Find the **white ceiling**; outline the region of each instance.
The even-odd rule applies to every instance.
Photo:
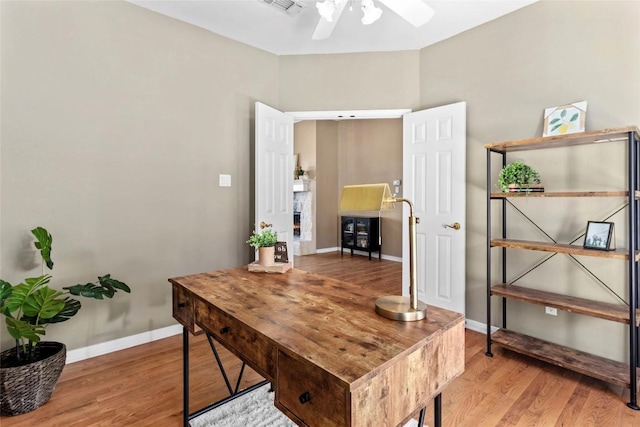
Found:
[[[346,7],[331,36],[325,40],[311,40],[319,16],[313,0],[296,1],[304,6],[298,16],[289,16],[258,0],[127,0],[131,3],[206,29],[221,35],[278,55],[317,54],[384,51],[416,50],[453,36],[535,2],[537,0],[423,0],[436,11],[432,20],[417,29],[376,0],[375,5],[383,10],[381,19],[365,27],[361,22],[360,0],[353,0],[353,11]]]

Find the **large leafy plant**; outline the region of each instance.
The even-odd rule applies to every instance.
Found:
[[[62,291],[53,289],[48,286],[53,276],[45,273],[45,266],[52,271],[54,263],[51,258],[52,242],[52,236],[47,230],[41,227],[30,230],[37,240],[33,243],[39,251],[42,261],[42,274],[37,277],[25,279],[22,283],[14,286],[0,278],[0,312],[5,316],[8,332],[16,341],[16,351],[15,356],[20,362],[27,363],[36,360],[35,346],[46,332],[46,328],[49,324],[67,321],[81,309],[81,302],[71,296],[79,296],[97,299],[112,298],[118,290],[130,293],[130,288],[124,283],[113,278],[108,274],[104,276],[99,276],[96,282],[63,287]]]

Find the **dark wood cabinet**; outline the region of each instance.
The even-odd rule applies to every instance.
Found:
[[[341,216],[341,255],[343,252],[344,248],[350,249],[353,256],[354,249],[368,252],[370,261],[372,252],[378,252],[379,260],[381,256],[380,217],[367,217]]]

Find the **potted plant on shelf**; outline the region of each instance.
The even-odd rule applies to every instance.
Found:
[[[16,340],[16,347],[0,352],[0,414],[4,416],[22,414],[34,410],[48,401],[52,393],[66,361],[66,346],[62,343],[41,341],[49,324],[67,321],[81,309],[81,302],[71,296],[79,296],[101,300],[105,298],[112,298],[118,290],[130,293],[130,288],[124,283],[113,278],[109,274],[99,277],[95,283],[79,284],[62,288],[62,291],[49,287],[52,276],[45,273],[45,265],[51,271],[54,264],[51,258],[52,237],[46,229],[38,227],[30,231],[36,238],[34,245],[39,250],[42,262],[42,273],[39,277],[29,278],[16,285],[0,279],[0,310],[6,321],[8,333]]]
[[[258,250],[258,264],[266,267],[275,265],[275,245],[277,242],[277,233],[268,228],[260,232],[254,231],[246,243]]]
[[[523,192],[544,191],[544,188],[542,187],[539,173],[530,166],[521,161],[514,161],[514,162],[503,167],[499,175],[497,186],[500,188],[502,192]]]

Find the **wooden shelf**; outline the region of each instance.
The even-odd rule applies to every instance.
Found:
[[[586,249],[581,246],[565,244],[511,239],[491,239],[490,245],[496,247],[502,247],[519,249],[534,250],[559,253],[597,257],[613,259],[629,260],[629,255],[627,249],[619,249],[608,251],[590,249]],[[636,261],[640,260],[640,251],[636,251]]]
[[[636,138],[640,138],[640,131],[637,126],[628,126],[595,131],[585,132],[567,135],[561,135],[546,137],[542,137],[511,141],[500,142],[487,144],[484,147],[494,152],[503,153],[527,150],[554,148],[618,141],[628,141],[628,135],[630,131],[636,133]]]
[[[578,192],[574,191],[556,192],[532,192],[528,193],[522,192],[515,193],[495,192],[490,193],[490,199],[498,199],[520,197],[540,197],[544,198],[559,197],[628,197],[628,191],[582,191]],[[640,190],[635,193],[636,198],[640,198]]]
[[[504,215],[499,220],[505,233],[507,226],[506,201],[513,203],[516,198],[618,198],[609,201],[613,203],[625,202],[637,207],[640,194],[637,180],[638,166],[633,162],[636,150],[640,148],[640,130],[638,126],[628,126],[579,133],[492,143],[484,145],[487,152],[487,172],[488,176],[487,201],[500,200]],[[506,164],[509,153],[519,153],[523,151],[569,147],[612,142],[618,142],[619,148],[626,148],[627,158],[620,166],[620,172],[625,171],[627,175],[626,185],[586,191],[575,191],[581,187],[566,188],[568,191],[508,192],[501,192],[491,181],[489,175],[493,169],[492,153],[501,156],[502,165]],[[489,336],[487,346],[489,353],[493,343],[514,351],[600,380],[630,388],[630,381],[634,380],[634,387],[640,387],[640,370],[637,366],[640,359],[636,348],[626,347],[625,363],[612,360],[508,330],[502,329]],[[627,325],[630,342],[634,342],[640,328],[640,310],[637,306],[630,314],[630,307],[623,302],[611,303],[536,289],[535,282],[526,287],[503,283],[495,284],[491,282],[492,271],[488,271],[486,284],[488,296],[487,323],[492,319],[491,296],[495,296],[553,308]],[[491,206],[488,206],[487,220],[489,247],[503,247],[502,254],[507,253],[504,248],[540,251],[570,255],[623,260],[631,263],[640,261],[640,248],[636,247],[607,251],[584,248],[581,240],[576,239],[575,244],[553,243],[548,241],[535,241],[492,237],[493,226]],[[630,247],[638,238],[638,230],[633,228],[633,208],[627,207],[629,224],[628,239]],[[625,299],[632,303],[637,294],[637,282],[632,284],[627,277],[629,295]],[[492,270],[493,253],[489,248],[487,269]],[[639,402],[634,392],[629,405],[635,407]],[[503,256],[500,262],[504,273],[507,266],[507,257]],[[503,321],[506,326],[507,314],[503,311]],[[571,278],[559,278],[565,282]],[[526,219],[536,224],[523,213]],[[574,294],[581,295],[578,289]]]
[[[629,374],[629,365],[587,353],[508,330],[502,329],[495,332],[491,337],[492,342],[511,350],[585,375],[628,388],[630,387]]]
[[[564,295],[535,289],[512,285],[504,284],[499,284],[491,287],[491,294],[534,304],[552,307],[562,310],[626,324],[630,324],[629,317],[629,307],[623,304],[609,303]],[[640,309],[636,309],[636,325],[640,325]]]

